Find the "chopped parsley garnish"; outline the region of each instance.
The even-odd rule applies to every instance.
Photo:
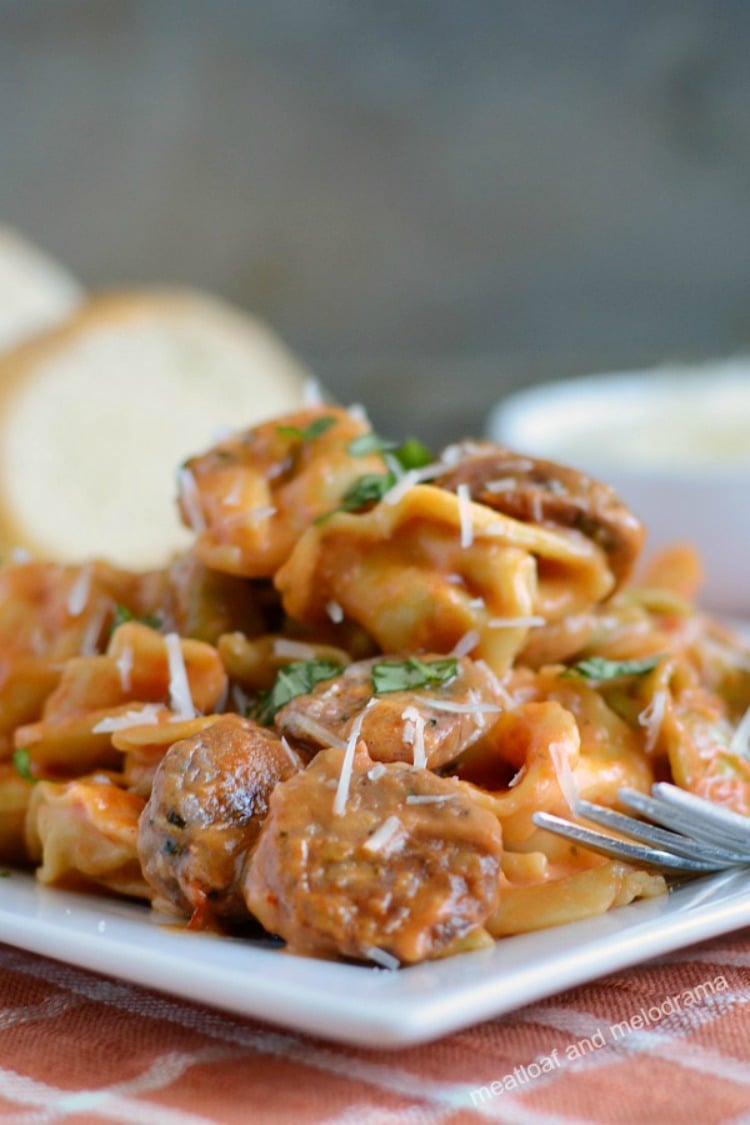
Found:
[[[37,780],[33,775],[31,771],[31,763],[29,750],[25,747],[16,749],[12,756],[12,761],[17,773],[26,781],[35,782]]]
[[[337,419],[332,416],[322,416],[316,419],[303,429],[295,426],[283,425],[277,427],[277,432],[283,436],[296,439],[304,442],[311,441],[325,433],[336,424]]]
[[[353,456],[360,457],[378,453],[383,457],[387,471],[383,473],[367,473],[355,479],[345,492],[338,506],[318,517],[314,522],[319,523],[335,513],[356,511],[379,502],[396,483],[403,473],[432,463],[433,458],[428,448],[414,437],[399,445],[381,438],[372,431],[355,438],[349,443],[348,452]]]
[[[154,614],[148,614],[141,617],[135,616],[129,608],[121,604],[117,603],[110,631],[110,635],[123,624],[134,621],[153,629],[158,630],[162,623],[158,615]]]
[[[339,510],[348,511],[357,510],[369,503],[380,501],[395,483],[395,476],[391,473],[383,474],[369,473],[361,476],[352,483],[344,494]]]
[[[578,676],[588,680],[604,681],[627,676],[638,676],[647,674],[655,668],[661,659],[660,654],[652,657],[641,660],[612,661],[601,657],[590,657],[579,662],[567,669],[562,675],[567,678]]]
[[[372,681],[375,694],[383,694],[420,688],[429,688],[447,684],[458,675],[458,659],[448,658],[425,662],[416,657],[411,657],[401,662],[385,661],[375,664],[372,669]]]
[[[0,870],[0,878],[10,878],[12,873],[8,870]]]
[[[394,455],[400,463],[402,469],[406,471],[425,467],[434,461],[434,456],[425,444],[415,438],[408,438],[396,449]]]
[[[249,710],[250,717],[265,725],[270,724],[279,710],[297,696],[310,693],[318,683],[339,675],[343,670],[343,666],[335,662],[322,660],[292,662],[279,670],[274,684],[270,690],[261,694],[258,700]]]
[[[432,463],[434,459],[429,449],[416,438],[408,438],[401,444],[383,439],[376,432],[372,431],[353,439],[349,444],[348,451],[352,456],[361,457],[373,454],[380,454],[384,456],[387,462],[391,459],[396,463],[396,468],[406,471],[411,469],[420,468]]]

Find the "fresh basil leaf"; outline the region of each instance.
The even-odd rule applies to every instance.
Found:
[[[304,429],[292,426],[284,425],[277,426],[277,431],[280,435],[296,439],[304,442],[311,441],[325,433],[336,424],[336,418],[332,416],[321,416],[313,421]]]
[[[28,748],[17,748],[12,755],[13,764],[17,772],[24,780],[32,782],[38,781],[31,772],[31,767],[30,754]]]
[[[661,654],[641,660],[612,661],[601,657],[592,657],[584,659],[567,669],[563,674],[564,678],[579,677],[591,680],[605,681],[626,676],[638,676],[647,674],[655,668],[661,659]]]
[[[258,700],[248,711],[248,716],[265,725],[270,724],[279,710],[297,696],[310,693],[317,684],[340,674],[343,670],[342,665],[331,661],[319,661],[313,660],[290,663],[279,670],[274,684],[270,690],[261,694]]]
[[[382,661],[373,666],[371,675],[373,687],[376,694],[382,694],[419,688],[446,685],[458,675],[458,659],[448,658],[424,662],[414,656],[402,662]]]

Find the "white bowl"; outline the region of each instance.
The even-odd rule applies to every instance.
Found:
[[[706,575],[700,601],[711,609],[750,617],[750,357],[689,367],[672,367],[578,378],[542,386],[510,396],[495,407],[488,421],[488,436],[516,450],[564,462],[610,483],[648,528],[647,553],[675,541],[691,542],[700,552]]]

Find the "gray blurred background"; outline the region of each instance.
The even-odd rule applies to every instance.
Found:
[[[431,439],[455,436],[482,428],[488,405],[513,387],[566,374],[732,352],[750,344],[750,5],[744,0],[487,0],[274,0],[265,4],[224,0],[0,0],[0,221],[15,224],[94,287],[172,280],[205,287],[267,318],[344,401],[365,400],[377,425],[395,433],[416,430]]]

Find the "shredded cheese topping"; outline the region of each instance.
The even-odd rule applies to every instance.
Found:
[[[401,716],[405,723],[403,736],[405,742],[413,747],[413,767],[419,769],[426,769],[427,761],[424,736],[426,722],[424,717],[415,706],[410,705],[404,709]]]
[[[441,804],[454,798],[456,794],[432,795],[412,795],[406,796],[406,804],[413,805],[418,805]]]
[[[352,726],[351,732],[347,743],[336,793],[333,806],[334,815],[344,815],[348,798],[354,758],[364,719],[367,712],[374,700],[372,700],[357,716]]]
[[[527,615],[529,616],[505,617],[493,617],[488,619],[486,623],[488,627],[493,629],[510,628],[532,628],[541,627],[546,624],[545,618],[539,615]]]
[[[656,746],[665,714],[668,701],[667,690],[656,690],[649,704],[638,714],[638,723],[645,729],[646,735],[644,745],[645,753],[651,753]]]
[[[295,715],[295,727],[299,731],[310,736],[326,747],[346,750],[348,743],[322,724],[304,713]]]
[[[164,637],[167,654],[170,679],[169,688],[170,709],[175,713],[175,720],[181,720],[192,719],[196,717],[196,710],[193,703],[179,635],[175,633],[168,633]]]
[[[436,699],[418,695],[417,699],[431,709],[450,713],[463,714],[500,714],[501,708],[496,704],[482,701],[476,698],[476,693],[469,692],[470,702],[461,703],[448,700]]]
[[[444,472],[444,466],[437,463],[417,469],[407,470],[399,480],[382,496],[382,502],[391,505],[396,505],[410,489],[416,485],[433,479]]]
[[[125,646],[121,654],[117,659],[116,664],[119,673],[121,689],[125,692],[130,692],[132,685],[132,672],[134,661],[134,651],[132,646]]]
[[[198,534],[206,532],[206,523],[201,506],[199,490],[192,472],[188,468],[183,467],[178,470],[178,491],[184,505],[189,524],[192,530]]]
[[[480,642],[481,638],[479,631],[475,629],[471,629],[464,634],[457,642],[451,651],[450,655],[458,657],[462,657],[467,655],[476,648]]]
[[[375,854],[379,854],[387,857],[402,849],[406,832],[403,825],[396,815],[390,815],[382,824],[365,842],[362,846],[363,850]]]
[[[550,755],[560,789],[571,811],[575,813],[577,809],[580,796],[564,747],[553,741],[549,747]]]
[[[93,727],[93,733],[109,733],[143,725],[158,725],[159,716],[164,713],[161,705],[147,704],[138,710],[129,710],[122,714],[107,717],[103,719]]]
[[[517,482],[515,478],[511,477],[507,477],[485,482],[483,486],[484,490],[492,494],[499,494],[506,491],[509,491],[517,487]]]
[[[344,620],[344,610],[338,602],[331,600],[325,605],[326,612],[329,618],[333,623],[338,624]]]
[[[318,651],[315,647],[305,643],[285,638],[276,638],[273,643],[273,654],[278,657],[302,660],[305,661],[313,660],[317,657]]]
[[[289,744],[285,736],[282,735],[280,739],[280,743],[291,763],[296,769],[299,769],[301,765],[299,757]]]
[[[82,569],[70,590],[67,603],[68,612],[73,617],[80,616],[86,607],[90,596],[92,577],[92,564],[87,564]]]
[[[460,544],[463,549],[468,549],[474,544],[474,532],[471,503],[471,493],[468,484],[462,483],[457,486],[458,507],[460,530]]]
[[[104,624],[109,612],[106,604],[100,611],[91,618],[84,632],[80,648],[81,655],[86,656],[96,655],[98,651],[98,646],[99,640]]]
[[[384,969],[391,971],[397,971],[400,967],[400,961],[396,958],[386,951],[374,946],[370,946],[365,952],[366,956],[374,963]]]

